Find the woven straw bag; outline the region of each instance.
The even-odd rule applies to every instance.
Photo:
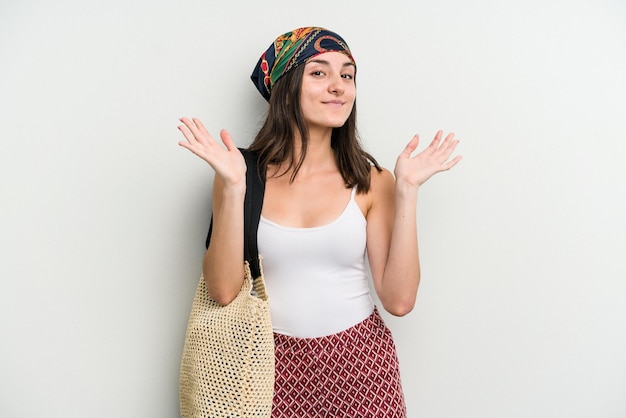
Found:
[[[270,417],[274,390],[274,342],[267,294],[258,251],[256,237],[263,199],[265,180],[257,170],[258,155],[241,149],[247,164],[247,185],[244,206],[244,244],[245,274],[243,284],[236,298],[226,306],[219,305],[209,295],[204,278],[201,277],[195,295],[188,322],[180,370],[179,390],[181,414],[183,418]],[[212,222],[206,242],[208,248],[212,227]]]
[[[246,276],[238,296],[228,305],[222,306],[210,298],[203,277],[198,285],[188,323],[182,359],[180,379],[180,400],[182,417],[206,418],[229,417],[270,417],[271,413],[274,379],[274,343],[267,295],[262,275],[251,282],[250,268],[246,262]]]

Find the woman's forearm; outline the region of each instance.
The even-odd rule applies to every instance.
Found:
[[[245,186],[243,184],[243,192],[241,187],[219,188],[214,194],[213,217],[213,226],[211,240],[205,255],[203,265],[203,272],[209,293],[214,300],[223,305],[230,303],[237,295],[241,287],[244,276],[244,208]]]
[[[418,189],[414,187],[396,183],[395,194],[395,209],[394,218],[387,261],[382,279],[382,288],[379,296],[387,311],[395,315],[402,316],[410,312],[414,306],[420,279],[420,268],[418,246],[416,212],[418,196]]]

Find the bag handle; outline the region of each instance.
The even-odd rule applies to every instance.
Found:
[[[262,176],[258,168],[258,153],[246,150],[241,150],[247,164],[246,181],[246,191],[244,205],[244,251],[245,259],[249,262],[252,276],[253,279],[260,277],[262,273],[259,260],[257,234],[263,203],[265,187],[265,175]]]
[[[257,237],[257,232],[261,214],[265,188],[265,176],[260,173],[258,167],[258,153],[244,149],[239,148],[245,160],[247,166],[246,177],[246,190],[244,204],[244,259],[248,261],[253,279],[257,278],[261,276],[261,269],[259,259]],[[205,244],[207,249],[211,238],[213,223],[213,216],[211,216],[211,221]]]

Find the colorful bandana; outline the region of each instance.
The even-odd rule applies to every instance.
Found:
[[[319,54],[332,51],[345,53],[354,63],[352,55],[346,42],[338,34],[320,27],[304,27],[286,33],[278,37],[268,49],[261,56],[251,76],[252,81],[265,99],[269,101],[273,85],[285,74],[292,69],[305,62],[310,58]]]

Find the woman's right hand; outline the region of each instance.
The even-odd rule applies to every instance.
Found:
[[[223,129],[220,132],[220,138],[226,149],[223,148],[207,131],[199,119],[195,118],[191,119],[184,117],[179,120],[183,124],[178,126],[187,141],[181,141],[177,144],[187,149],[208,163],[222,180],[226,187],[233,186],[245,186],[246,178],[246,163],[241,153],[234,143],[229,133]]]

